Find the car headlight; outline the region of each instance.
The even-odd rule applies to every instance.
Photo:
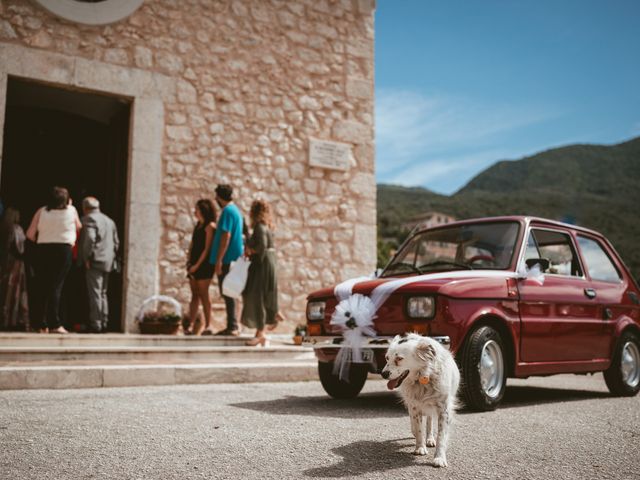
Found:
[[[435,311],[435,301],[434,297],[426,296],[408,297],[407,304],[407,313],[410,318],[433,318]]]
[[[325,301],[314,301],[308,303],[307,308],[307,320],[323,320],[325,312]]]

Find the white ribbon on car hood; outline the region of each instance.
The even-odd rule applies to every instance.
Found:
[[[361,282],[374,280],[372,277],[360,277],[348,280],[337,285],[334,289],[334,294],[339,302],[332,316],[330,324],[338,328],[343,336],[343,342],[334,365],[334,374],[338,375],[341,380],[348,381],[350,363],[362,363],[361,351],[364,336],[376,336],[373,320],[377,311],[395,291],[404,286],[416,283],[445,279],[494,278],[526,278],[534,280],[540,284],[544,283],[544,277],[537,264],[531,269],[527,269],[519,273],[508,271],[485,270],[473,271],[467,270],[426,274],[410,277],[399,278],[382,283],[375,288],[368,297],[360,294],[352,294],[354,286]]]

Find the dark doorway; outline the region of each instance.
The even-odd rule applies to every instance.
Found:
[[[12,206],[20,211],[22,226],[26,229],[35,211],[46,203],[47,194],[52,186],[57,185],[67,187],[81,217],[81,202],[86,195],[93,195],[99,199],[102,211],[115,221],[121,241],[120,255],[124,253],[128,150],[130,115],[130,100],[64,89],[10,77],[8,83],[1,171],[0,196],[5,207]],[[88,311],[83,272],[75,265],[66,280],[62,308],[65,325],[76,331],[87,322]],[[109,289],[110,319],[109,331],[122,331],[121,313],[123,289],[122,274],[111,274]]]

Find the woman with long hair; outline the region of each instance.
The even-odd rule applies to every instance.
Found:
[[[189,250],[187,266],[189,282],[191,290],[190,313],[190,326],[185,330],[185,334],[209,335],[213,333],[211,329],[211,303],[209,295],[209,289],[214,273],[214,266],[208,261],[213,238],[215,233],[217,213],[212,201],[208,199],[201,199],[196,202],[194,212],[197,222],[193,232]],[[202,305],[205,323],[196,332],[194,329],[200,304]]]
[[[256,329],[255,338],[245,343],[249,346],[266,345],[265,326],[274,327],[278,322],[278,308],[277,263],[272,231],[273,231],[273,222],[270,204],[263,200],[256,200],[251,204],[250,215],[251,236],[247,241],[246,253],[250,258],[251,262],[245,289],[243,293],[243,308],[241,320],[245,326]]]
[[[29,315],[25,267],[23,259],[25,250],[25,234],[20,224],[20,214],[18,210],[8,207],[5,212],[0,228],[0,301],[2,305],[0,312],[0,329],[29,330]]]
[[[47,205],[40,208],[34,216],[27,232],[27,238],[36,243],[35,262],[36,286],[36,300],[34,304],[33,320],[38,323],[40,333],[69,333],[61,324],[60,313],[60,299],[65,280],[72,263],[72,248],[76,241],[77,233],[82,227],[77,211],[73,206],[67,189],[57,186],[52,188]]]

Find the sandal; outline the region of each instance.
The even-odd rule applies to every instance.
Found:
[[[70,333],[63,327],[61,326],[54,329],[49,329],[49,333],[58,334],[66,334]]]
[[[255,337],[252,339],[245,342],[246,347],[247,346],[252,346],[256,347],[260,346],[265,347],[269,346],[269,340],[264,336],[262,337]]]

